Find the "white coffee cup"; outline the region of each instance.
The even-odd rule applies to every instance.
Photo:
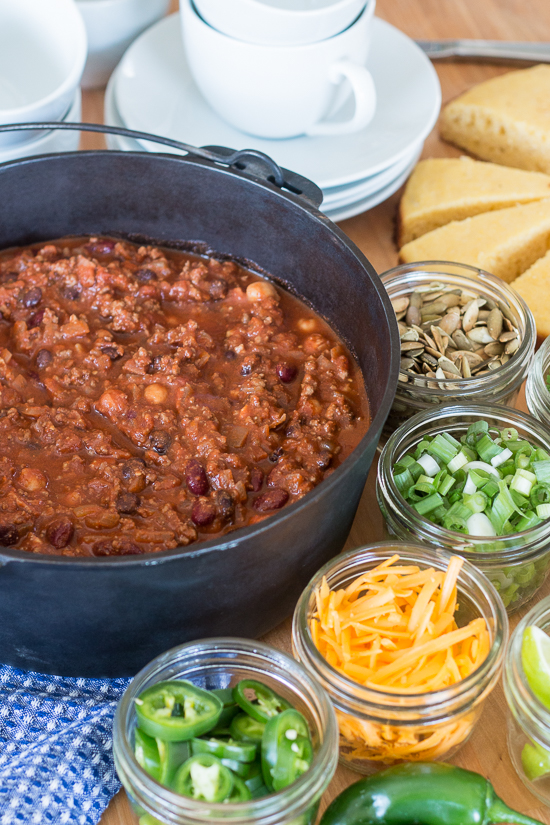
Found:
[[[302,45],[319,41],[335,36],[351,25],[365,7],[367,0],[194,0],[195,8],[204,21],[220,32],[236,39],[259,45],[281,46]]]
[[[180,0],[180,16],[185,50],[190,70],[202,94],[218,115],[236,128],[253,135],[269,138],[286,138],[301,135],[336,135],[359,131],[367,126],[375,113],[376,93],[372,77],[365,67],[370,39],[370,26],[374,12],[375,0],[369,0],[361,15],[344,32],[323,41],[299,46],[269,46],[247,43],[224,35],[207,24],[198,14],[191,0]],[[346,95],[346,85],[350,86],[355,102],[355,111],[350,119],[343,121],[330,121],[326,119]]]

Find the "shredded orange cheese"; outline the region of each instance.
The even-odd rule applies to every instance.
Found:
[[[325,578],[315,593],[316,609],[309,624],[314,644],[330,665],[352,680],[368,688],[398,695],[427,693],[452,686],[466,677],[479,667],[489,652],[490,638],[485,620],[479,617],[460,629],[453,618],[457,607],[457,580],[463,561],[460,557],[452,557],[445,572],[398,564],[400,556],[396,555],[356,578],[347,588],[331,591]],[[450,722],[428,725],[376,723],[337,711],[343,748],[349,758],[389,762],[399,760],[429,760],[446,755],[466,738],[470,731],[478,711],[474,710]]]

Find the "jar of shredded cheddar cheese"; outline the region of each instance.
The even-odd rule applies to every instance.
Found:
[[[481,712],[483,704],[499,678],[508,636],[508,620],[502,600],[487,578],[470,563],[446,552],[398,542],[384,542],[353,550],[332,560],[316,574],[301,596],[294,613],[292,638],[294,655],[328,692],[335,709],[340,731],[340,760],[347,766],[366,775],[386,766],[407,761],[429,761],[449,758],[466,742]]]

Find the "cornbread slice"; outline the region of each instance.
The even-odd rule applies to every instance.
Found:
[[[491,79],[477,85],[451,102],[443,109],[440,126],[441,136],[483,159],[522,169],[550,173],[550,104],[550,65],[539,65],[531,68],[511,72]]]
[[[516,279],[513,285],[515,290],[524,298],[535,318],[538,338],[546,338],[550,333],[550,251],[545,256],[536,261],[529,269]]]
[[[550,197],[550,176],[535,172],[528,172],[499,165],[475,160],[463,155],[459,158],[442,158],[421,160],[417,165],[407,183],[400,203],[398,217],[398,241],[399,247],[451,221],[458,221],[484,212],[501,209]]]
[[[431,260],[444,260],[470,264],[484,269],[508,282],[512,281],[527,269],[550,248],[550,198],[538,202],[485,213],[460,221],[455,221],[432,231],[405,245],[400,251],[400,259],[404,262]]]

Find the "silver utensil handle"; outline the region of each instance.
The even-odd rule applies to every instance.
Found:
[[[458,39],[454,40],[428,41],[420,40],[415,41],[426,53],[432,60],[456,58],[479,60],[494,62],[513,62],[518,61],[534,63],[545,63],[550,62],[550,43],[540,42],[519,42]]]

